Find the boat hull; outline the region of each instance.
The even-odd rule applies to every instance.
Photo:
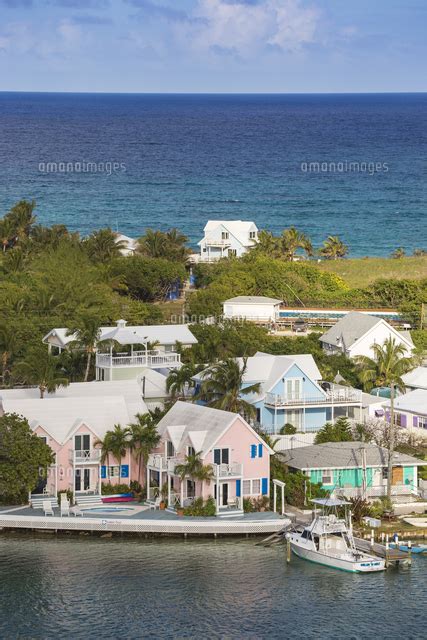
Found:
[[[368,557],[359,561],[346,560],[341,558],[328,556],[318,551],[302,547],[294,542],[291,542],[291,548],[294,554],[303,559],[332,568],[354,573],[367,573],[381,571],[385,570],[385,562],[378,558]]]

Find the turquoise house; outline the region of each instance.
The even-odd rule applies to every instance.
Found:
[[[313,483],[320,483],[324,489],[329,490],[331,494],[342,495],[348,498],[353,497],[374,498],[385,496],[387,492],[388,464],[388,450],[372,443],[358,442],[331,442],[317,445],[305,446],[281,452],[280,456],[282,460],[291,471],[303,471]],[[393,458],[392,481],[392,496],[407,496],[409,500],[418,496],[418,466],[425,465],[423,461],[408,455],[395,452]]]
[[[258,352],[255,356],[247,358],[243,388],[259,382],[260,388],[259,393],[242,396],[256,408],[256,423],[268,433],[279,433],[284,424],[292,424],[299,432],[316,432],[328,421],[333,421],[340,416],[355,417],[355,410],[361,411],[362,395],[361,391],[352,388],[321,381],[321,375],[312,354],[290,355],[274,355]],[[196,394],[209,371],[204,371],[195,376]],[[239,359],[239,363],[243,367],[243,359]]]

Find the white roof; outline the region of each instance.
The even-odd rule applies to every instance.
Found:
[[[157,370],[149,368],[144,368],[140,374],[138,374],[137,380],[143,391],[143,396],[146,401],[155,398],[165,398],[169,396],[166,386],[167,376]]]
[[[158,431],[163,436],[169,436],[177,452],[189,439],[197,452],[201,452],[202,458],[206,455],[219,439],[234,422],[239,417],[253,433],[256,438],[268,448],[266,444],[258,434],[237,414],[196,404],[178,401],[173,406],[158,424]]]
[[[97,381],[84,383],[72,383],[67,387],[61,387],[54,393],[46,393],[45,397],[40,400],[38,388],[0,390],[0,404],[4,412],[21,414],[27,419],[33,429],[40,425],[53,438],[63,445],[80,425],[84,424],[89,428],[101,439],[107,431],[113,428],[115,424],[120,424],[123,428],[134,420],[137,413],[146,413],[148,409],[142,398],[141,386],[134,380],[101,382]]]
[[[170,344],[173,345],[178,341],[184,344],[196,344],[197,340],[186,324],[168,325],[126,326],[125,321],[118,321],[117,326],[104,327],[100,327],[100,341],[107,340],[114,340],[123,345],[128,344],[138,344],[146,342],[157,342],[162,345]],[[75,334],[67,335],[68,328],[54,328],[43,338],[43,342],[48,342],[50,337],[57,338],[61,345],[65,346],[76,339]]]
[[[225,301],[224,304],[240,304],[257,305],[257,304],[261,305],[270,304],[277,305],[282,303],[282,300],[261,296],[236,296]]]
[[[258,382],[261,383],[261,388],[260,393],[245,397],[247,400],[253,403],[262,399],[275,385],[278,381],[293,365],[297,365],[308,378],[317,383],[321,378],[321,374],[311,354],[285,355],[272,355],[261,352],[257,352],[255,356],[247,358],[247,366],[243,380],[245,384],[250,385]],[[206,370],[193,377],[201,381]],[[237,358],[241,368],[243,365],[243,358]],[[324,393],[320,387],[319,388],[320,392]]]
[[[227,230],[227,231],[244,245],[249,246],[255,243],[255,239],[249,239],[249,232],[252,230],[257,230],[255,223],[251,221],[247,221],[235,220],[231,221],[221,220],[209,220],[204,227],[205,238],[209,236],[214,230],[221,226]],[[197,244],[203,243],[204,239]]]
[[[341,345],[348,350],[366,334],[376,326],[381,324],[386,326],[395,337],[400,337],[406,343],[409,348],[413,348],[413,344],[409,332],[405,331],[400,332],[390,325],[382,318],[370,315],[362,312],[352,311],[347,314],[343,317],[324,334],[320,337],[320,341],[334,346]]]
[[[394,401],[395,409],[408,412],[427,416],[427,389],[417,389],[397,397]],[[384,407],[390,407],[390,400],[388,400],[383,403]]]
[[[403,381],[407,386],[414,387],[427,390],[427,366],[419,366],[410,372],[402,376]]]

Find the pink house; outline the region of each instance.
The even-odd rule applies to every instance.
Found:
[[[270,455],[274,452],[243,418],[238,414],[189,403],[178,401],[159,423],[158,428],[162,440],[156,451],[150,456],[147,467],[147,499],[153,501],[158,493],[159,487],[167,487],[167,497],[169,508],[188,505],[197,497],[215,497],[217,515],[237,515],[243,512],[243,497],[258,498],[269,495],[270,465]],[[200,453],[200,457],[204,465],[212,465],[213,478],[210,482],[198,481],[188,477],[182,481],[176,472],[176,465],[185,462],[186,455]]]
[[[34,488],[34,494],[43,492],[55,497],[57,492],[69,490],[76,494],[90,494],[101,495],[101,482],[122,483],[128,484],[133,479],[138,479],[138,467],[129,450],[121,461],[115,460],[112,456],[101,465],[101,449],[94,443],[103,439],[107,431],[113,429],[116,424],[125,427],[134,421],[136,413],[146,413],[148,409],[143,400],[141,386],[135,379],[126,381],[108,382],[73,383],[65,388],[61,387],[54,393],[47,393],[44,399],[40,399],[38,388],[0,390],[0,415],[4,413],[14,413],[24,416],[28,421],[34,433],[45,440],[55,454],[55,462],[48,470],[47,480],[41,476],[39,486]]]

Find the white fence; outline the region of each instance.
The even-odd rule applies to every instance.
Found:
[[[315,432],[311,433],[298,433],[291,435],[282,435],[278,436],[274,435],[272,437],[273,441],[277,441],[274,447],[276,451],[283,451],[296,448],[313,445],[316,434]]]

